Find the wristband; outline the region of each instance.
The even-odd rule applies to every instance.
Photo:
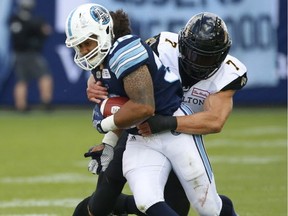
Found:
[[[105,134],[103,140],[102,138],[102,143],[108,144],[109,145],[113,147],[113,149],[116,145],[118,140],[118,137],[114,132],[110,131],[109,132]]]
[[[172,130],[176,130],[177,126],[177,117],[173,116],[168,117],[166,118],[166,122],[165,123],[167,124],[167,128]]]
[[[148,119],[147,121],[150,127],[152,134],[157,133],[169,130],[176,130],[177,126],[177,118],[174,116],[167,116],[155,115]]]
[[[110,115],[112,116],[107,117],[101,121],[101,127],[103,130],[104,131],[112,131],[118,129],[118,128],[115,124],[114,119],[114,115]]]

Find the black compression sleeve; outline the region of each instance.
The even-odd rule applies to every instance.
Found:
[[[150,117],[147,121],[150,127],[152,133],[156,133],[169,130],[176,130],[177,126],[177,120],[175,116],[166,116],[157,115]]]

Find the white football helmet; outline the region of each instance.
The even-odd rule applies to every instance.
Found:
[[[73,47],[75,51],[74,62],[81,68],[85,70],[91,70],[101,64],[108,53],[111,47],[114,36],[113,31],[113,21],[108,10],[101,5],[89,3],[90,4],[84,4],[73,10],[69,15],[66,21],[65,31],[66,33],[66,46],[70,48]],[[83,56],[80,52],[78,45],[88,39],[93,40],[97,42],[97,46],[91,51]]]

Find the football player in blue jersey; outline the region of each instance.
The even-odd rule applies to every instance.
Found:
[[[125,35],[116,40],[113,31],[113,20],[107,9],[100,5],[94,4],[84,4],[73,10],[67,18],[66,27],[66,46],[74,48],[75,52],[74,60],[77,65],[85,70],[92,70],[95,81],[99,81],[106,87],[110,97],[117,95],[130,98],[119,111],[104,119],[99,110],[98,104],[94,107],[93,124],[99,133],[114,133],[120,129],[128,131],[128,137],[123,157],[123,173],[128,182],[133,194],[138,209],[147,215],[156,216],[162,215],[173,216],[179,215],[164,201],[164,189],[169,173],[173,169],[181,183],[190,202],[201,215],[216,215],[220,212],[222,203],[220,198],[212,181],[213,177],[206,154],[202,149],[200,155],[196,149],[203,146],[201,136],[167,131],[153,135],[147,138],[140,135],[135,127],[154,115],[173,116],[180,116],[192,114],[191,108],[181,103],[183,93],[179,77],[162,64],[158,57],[145,42],[135,35]],[[97,209],[93,208],[93,201],[88,203],[88,209],[89,215],[97,215]],[[170,127],[176,129],[176,120]]]
[[[145,136],[168,129],[174,129],[167,126],[167,122],[177,122],[177,131],[195,134],[207,134],[220,132],[228,117],[233,107],[233,95],[247,83],[246,68],[239,60],[228,54],[231,43],[225,24],[219,16],[209,13],[201,13],[192,17],[179,35],[167,32],[163,32],[147,41],[160,58],[162,62],[181,77],[184,92],[184,101],[197,113],[183,117],[173,117],[155,116],[151,118],[144,124],[139,127],[141,133]],[[96,102],[97,98],[105,97],[105,88],[98,85],[100,83],[88,82],[87,94],[89,99]],[[219,215],[236,215],[231,201],[227,196],[220,195],[222,202],[222,207]],[[115,157],[112,161],[107,170],[111,170],[113,166],[116,167],[115,162],[119,157]],[[128,201],[133,201],[132,197],[126,197],[126,207],[129,206]],[[173,191],[166,192],[166,198],[173,196]],[[177,201],[185,201],[185,195]],[[188,213],[182,215],[187,215]]]

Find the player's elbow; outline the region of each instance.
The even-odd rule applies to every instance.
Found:
[[[221,132],[223,127],[221,127],[217,125],[216,125],[212,127],[211,128],[211,133],[220,133]]]
[[[219,121],[215,121],[212,125],[211,123],[211,127],[210,130],[211,128],[211,133],[220,133],[222,130],[224,126],[224,123]]]

